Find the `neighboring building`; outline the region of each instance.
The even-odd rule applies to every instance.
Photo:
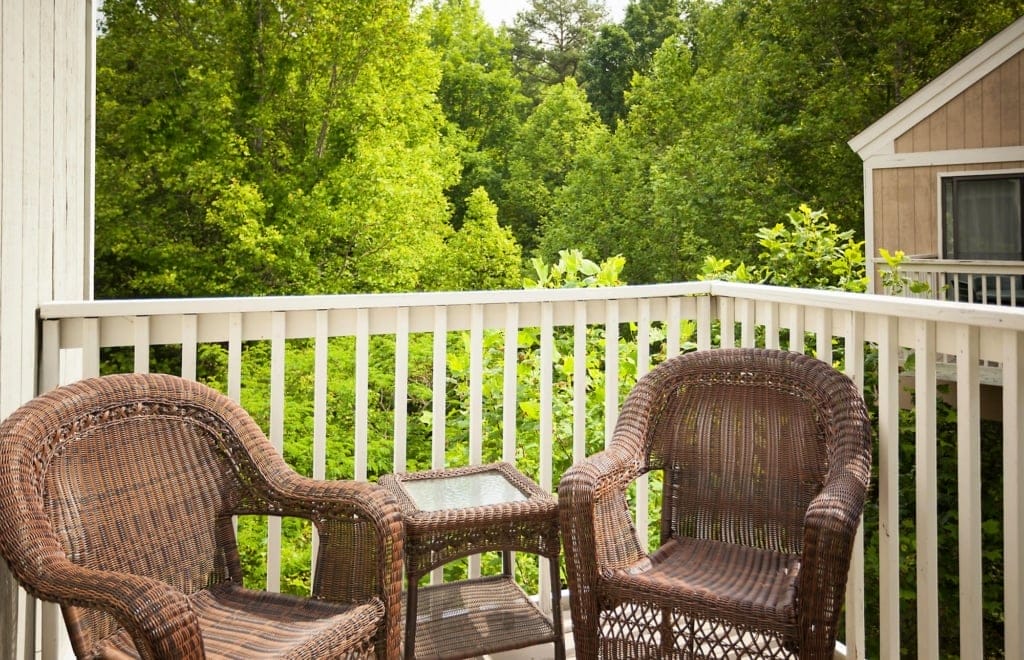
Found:
[[[929,282],[932,295],[967,301],[1024,305],[1024,224],[1022,220],[1022,192],[1024,188],[1024,118],[1020,105],[1024,92],[1024,20],[1023,16],[848,142],[864,162],[865,236],[870,275],[875,292],[883,292],[879,274],[879,250],[902,251],[909,257],[904,274]]]

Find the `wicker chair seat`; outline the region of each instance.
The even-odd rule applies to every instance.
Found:
[[[800,564],[799,556],[734,544],[688,538],[674,538],[665,543],[651,556],[622,569],[611,572],[606,579],[603,591],[609,599],[624,602],[640,600],[692,615],[697,612],[706,619],[755,622],[775,630],[790,630],[795,634],[797,622],[796,585]]]
[[[189,603],[199,622],[207,660],[249,657],[272,657],[286,659],[364,657],[372,653],[373,639],[384,611],[383,604],[375,598],[366,603],[354,606],[287,595],[249,590],[235,585],[224,584],[198,593],[189,598]],[[140,658],[128,632],[122,631],[105,640],[95,651],[97,657]]]

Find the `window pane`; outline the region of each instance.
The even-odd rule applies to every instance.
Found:
[[[1020,178],[993,179],[961,179],[955,182],[953,208],[956,225],[954,259],[1024,260],[1021,237]],[[947,232],[947,248],[950,239]]]

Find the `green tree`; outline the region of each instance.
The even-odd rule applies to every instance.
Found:
[[[450,274],[444,279],[447,285],[455,289],[474,290],[509,289],[518,287],[521,279],[521,251],[509,228],[500,226],[497,221],[497,209],[483,188],[477,188],[466,202],[465,222],[449,241]]]
[[[623,119],[626,114],[626,105],[624,92],[628,89],[634,72],[635,46],[633,39],[622,27],[612,24],[601,26],[597,36],[586,51],[580,66],[580,76],[581,86],[586,90],[588,98],[606,125],[614,129],[618,120]]]
[[[668,38],[682,35],[684,28],[682,17],[685,10],[686,0],[636,0],[627,5],[622,26],[635,45],[635,49],[633,66],[635,70],[643,72],[648,70],[654,54]]]
[[[466,210],[466,201],[476,188],[483,186],[492,200],[500,200],[503,182],[508,176],[507,156],[517,133],[530,108],[530,101],[521,91],[521,84],[513,73],[511,54],[512,45],[504,31],[496,33],[484,20],[476,0],[439,0],[422,12],[421,20],[426,23],[430,36],[430,47],[441,59],[441,75],[437,98],[449,123],[445,130],[451,143],[458,148],[463,171],[446,193],[453,210],[452,224],[460,227]]]
[[[186,0],[108,0],[102,5],[103,27],[97,46],[97,289],[100,296],[233,295],[436,288],[437,259],[442,259],[449,212],[443,192],[457,176],[458,160],[440,136],[444,118],[434,96],[440,79],[439,62],[427,49],[426,34],[412,22],[406,1],[359,1],[253,0],[242,3],[197,3]]]
[[[831,219],[841,228],[861,231],[863,212],[861,163],[845,142],[924,82],[928,81],[1024,11],[1021,0],[969,6],[957,0],[896,6],[885,2],[809,4],[798,0],[726,0],[722,2],[683,2],[682,26],[665,31],[670,35],[654,53],[650,67],[633,78],[625,96],[629,113],[613,137],[598,148],[615,155],[615,161],[585,149],[565,177],[566,187],[543,226],[542,253],[549,256],[562,245],[587,246],[597,258],[620,252],[628,257],[627,275],[634,282],[689,279],[699,273],[707,252],[752,264],[757,258],[756,228],[805,202],[815,208],[830,208]],[[653,232],[663,244],[645,251],[636,237]]]
[[[513,47],[512,54],[516,72],[529,96],[538,101],[544,88],[561,83],[571,77],[575,77],[582,57],[605,18],[605,11],[602,3],[591,0],[531,0],[529,9],[518,14],[509,32]]]
[[[826,213],[822,210],[814,211],[805,204],[786,214],[788,222],[760,228],[757,233],[758,243],[761,249],[756,265],[749,267],[743,263],[733,266],[731,261],[708,255],[700,279],[720,279],[819,289],[832,289],[857,292],[865,292],[867,283],[863,241],[854,240],[854,230],[841,231],[837,225],[829,221]]]
[[[504,193],[505,204],[499,215],[504,223],[512,228],[517,240],[527,253],[536,246],[537,230],[551,209],[553,194],[563,184],[577,152],[594,133],[606,130],[575,81],[571,78],[546,90],[543,100],[525,122],[509,156],[509,174]]]

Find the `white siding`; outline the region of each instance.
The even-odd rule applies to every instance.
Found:
[[[35,309],[39,303],[56,299],[77,300],[89,297],[91,260],[91,189],[93,6],[92,0],[4,0],[0,5],[0,154],[0,419],[37,392]],[[0,657],[15,658],[17,642],[18,594],[5,567],[0,562]],[[20,609],[25,612],[24,597]]]

